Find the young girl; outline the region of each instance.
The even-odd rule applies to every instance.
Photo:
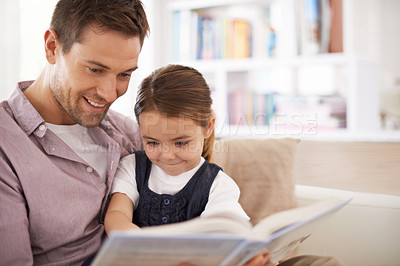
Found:
[[[113,195],[105,219],[105,227],[107,234],[112,230],[126,230],[146,226],[174,223],[188,220],[199,216],[204,217],[222,213],[236,219],[247,222],[249,219],[238,202],[239,194],[239,189],[235,182],[220,169],[217,165],[210,163],[214,141],[214,128],[215,118],[211,108],[212,100],[210,94],[210,90],[201,74],[193,68],[176,65],[169,65],[154,72],[143,81],[139,89],[135,109],[135,114],[139,125],[144,146],[144,151],[139,151],[122,159],[115,178],[112,191]]]
[[[235,182],[216,165],[211,163],[214,140],[214,128],[215,118],[211,108],[212,100],[210,94],[210,90],[201,74],[193,68],[177,65],[169,65],[155,71],[143,81],[139,89],[135,109],[135,114],[139,125],[144,146],[144,151],[138,151],[131,155],[123,158],[120,163],[113,185],[112,196],[105,219],[105,228],[107,233],[113,230],[123,230],[138,229],[144,226],[158,225],[185,221],[199,216],[204,217],[221,214],[248,223],[249,218],[238,202],[240,192]],[[270,255],[267,253],[256,256],[245,265],[264,265],[269,261]]]

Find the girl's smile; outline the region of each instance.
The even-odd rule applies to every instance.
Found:
[[[144,112],[140,114],[139,123],[145,150],[148,157],[154,164],[158,166],[168,174],[175,176],[192,169],[199,163],[203,148],[204,139],[206,138],[208,133],[200,126],[190,119],[182,117],[168,117],[161,115],[158,111],[152,112]]]

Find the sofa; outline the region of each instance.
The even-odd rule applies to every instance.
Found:
[[[221,138],[216,141],[214,149],[214,161],[222,167],[236,182],[241,190],[240,202],[254,225],[264,217],[276,212],[309,204],[316,201],[331,197],[354,198],[349,204],[326,223],[316,229],[313,234],[289,256],[308,254],[333,256],[338,258],[347,266],[369,265],[390,266],[400,265],[400,142],[319,141],[290,138]]]

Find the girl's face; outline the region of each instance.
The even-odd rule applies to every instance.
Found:
[[[211,133],[214,125],[211,121],[207,129],[200,126],[190,119],[182,117],[168,117],[164,116],[158,112],[142,112],[139,117],[140,130],[146,154],[152,163],[158,166],[170,175],[175,176],[192,169],[199,163],[203,149],[204,139],[208,137]]]

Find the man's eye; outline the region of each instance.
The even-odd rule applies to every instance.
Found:
[[[90,68],[90,71],[94,73],[99,73],[100,71],[100,69],[94,68]]]
[[[180,147],[184,146],[188,144],[188,141],[178,141],[180,142],[176,142],[175,145],[179,147]]]
[[[129,78],[131,75],[132,74],[124,73],[120,73],[119,76],[123,78]]]
[[[160,143],[152,141],[148,141],[147,144],[147,145],[154,146],[158,145]]]

